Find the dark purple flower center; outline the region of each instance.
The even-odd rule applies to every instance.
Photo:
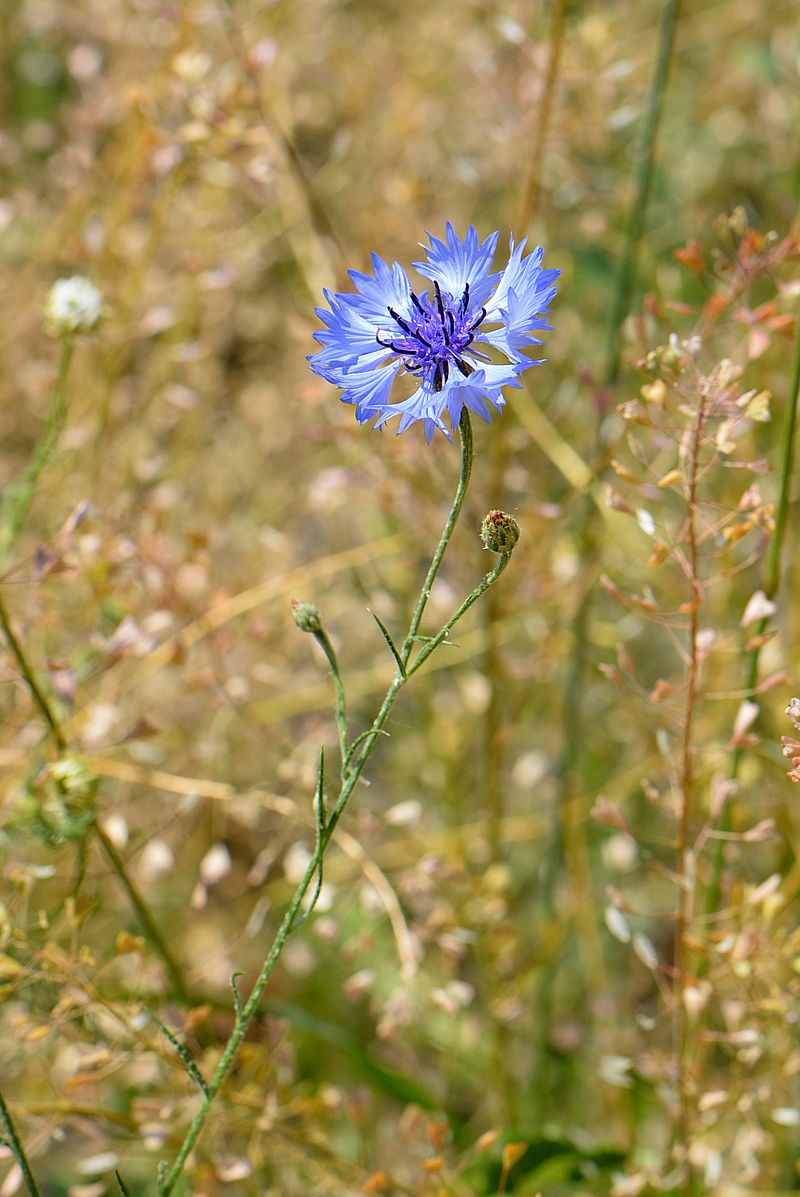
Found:
[[[466,379],[474,368],[463,359],[463,354],[471,344],[478,328],[486,316],[486,308],[470,311],[470,291],[468,283],[458,302],[447,293],[442,293],[439,283],[434,281],[434,292],[432,297],[426,292],[419,296],[411,291],[412,311],[404,318],[391,306],[387,310],[397,329],[387,336],[381,331],[376,332],[376,341],[402,358],[406,370],[411,374],[432,378],[434,390],[440,391],[449,378],[451,366],[455,366]]]

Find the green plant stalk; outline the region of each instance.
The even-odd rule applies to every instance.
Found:
[[[622,324],[628,312],[635,274],[638,245],[643,233],[653,176],[656,144],[674,41],[675,29],[680,12],[681,0],[666,0],[661,11],[655,71],[650,88],[640,150],[634,201],[629,218],[624,255],[616,281],[609,332],[605,378],[607,385],[616,382],[620,368],[620,341]]]
[[[798,400],[800,393],[800,321],[795,341],[791,387],[783,425],[778,498],[775,519],[775,528],[769,549],[762,588],[767,598],[772,600],[779,589],[783,548],[787,529],[797,424]],[[718,910],[721,896],[725,841],[719,838],[715,843],[711,876],[706,895],[706,912],[711,915]],[[761,646],[757,644],[749,653],[745,682],[745,693],[750,697],[757,685]],[[728,777],[736,781],[744,754],[743,748],[738,747],[733,751]],[[728,802],[723,806],[715,830],[725,833],[730,829],[730,808]],[[756,640],[763,636],[769,626],[769,617],[764,616],[758,623],[755,630]]]
[[[126,891],[147,936],[162,958],[172,980],[176,994],[186,1005],[191,1005],[191,995],[181,970],[148,906],[129,874],[122,859],[111,840],[96,821],[92,825],[92,829],[110,864]],[[4,602],[0,594],[0,625],[24,679],[48,727],[59,754],[68,751],[68,744],[47,697],[40,686],[23,648],[12,628]]]
[[[345,692],[335,651],[326,631],[322,628],[313,635],[327,658],[330,667],[335,689],[335,715],[339,737],[341,764],[341,775],[343,780],[347,770],[348,760],[348,741]]]
[[[66,384],[74,348],[74,338],[66,337],[61,340],[60,357],[45,428],[37,443],[31,460],[19,476],[8,487],[4,493],[0,507],[0,565],[4,562],[18,535],[27,517],[35,497],[39,478],[45,466],[50,460],[64,426],[66,415]]]
[[[159,1197],[169,1197],[181,1176],[190,1153],[202,1131],[215,1099],[221,1088],[247,1030],[259,1009],[263,994],[288,939],[297,924],[305,896],[319,873],[327,847],[402,688],[408,680],[443,642],[457,622],[494,583],[506,568],[511,555],[504,554],[436,634],[426,642],[408,668],[398,666],[380,707],[356,754],[348,753],[349,761],[336,802],[326,823],[318,832],[316,845],[305,872],[297,887],[248,998],[238,1011],[233,1030],[199,1108],[187,1132],[175,1161],[158,1185]],[[472,440],[469,416],[465,409],[461,418],[462,466],[456,496],[432,565],[427,574],[405,641],[407,661],[433,580],[440,565],[462,505],[472,463]],[[315,801],[322,802],[320,793]]]
[[[0,1138],[4,1139],[11,1151],[22,1173],[23,1178],[30,1197],[41,1197],[39,1190],[33,1175],[24,1150],[18,1136],[11,1116],[2,1094],[0,1091]]]
[[[62,338],[58,369],[45,428],[36,446],[30,463],[5,493],[0,510],[0,563],[5,560],[22,529],[36,495],[36,489],[42,471],[52,456],[66,419],[66,387],[74,346],[73,337]],[[111,840],[95,821],[92,828],[112,868],[119,878],[148,937],[161,956],[174,984],[177,996],[187,1004],[191,1004],[190,993],[179,966],[147,905],[127,871]],[[69,746],[51,705],[39,682],[22,645],[13,629],[5,603],[0,592],[0,626],[32,697],[47,725],[53,741],[59,753],[68,751]]]
[[[455,525],[459,517],[470,478],[473,456],[473,440],[471,423],[468,411],[464,406],[459,425],[459,432],[461,448],[461,470],[458,485],[450,513],[421,590],[400,654],[404,665],[407,665],[429,596]]]
[[[548,60],[544,85],[533,132],[533,143],[530,165],[525,188],[518,214],[518,228],[520,236],[526,233],[533,218],[537,215],[542,192],[542,179],[544,152],[549,130],[555,92],[561,62],[564,38],[563,33],[567,4],[567,0],[553,0],[548,38]]]

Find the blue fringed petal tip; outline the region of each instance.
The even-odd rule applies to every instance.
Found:
[[[495,232],[481,242],[473,225],[462,241],[448,221],[444,241],[429,235],[426,260],[413,264],[430,285],[415,291],[405,270],[396,262],[391,268],[378,255],[372,254],[373,274],[350,271],[355,293],[324,293],[329,307],[315,309],[325,328],[314,335],[322,348],[308,359],[315,372],[342,390],[341,400],[355,405],[357,421],[379,428],[394,417],[399,417],[398,434],[420,421],[429,443],[437,429],[450,439],[464,407],[488,421],[492,405],[499,411],[504,405],[503,387],[520,387],[519,375],[542,362],[526,355],[527,348],[543,343],[537,334],[551,328],[546,315],[557,290],[558,269],[542,269],[543,250],[539,248],[524,256],[526,241],[510,242],[508,262],[500,272],[491,272],[499,233]],[[418,379],[418,387],[409,398],[389,402],[393,384],[403,374]]]

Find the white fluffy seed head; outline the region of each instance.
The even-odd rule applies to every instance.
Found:
[[[57,281],[50,290],[44,308],[45,321],[51,334],[57,337],[70,336],[92,332],[99,324],[103,315],[103,301],[102,296],[95,286],[86,278],[81,276],[71,276]]]

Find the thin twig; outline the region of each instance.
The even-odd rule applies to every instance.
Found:
[[[12,1119],[8,1108],[1,1092],[0,1093],[0,1128],[2,1132],[0,1138],[4,1139],[11,1151],[21,1172],[30,1197],[41,1197],[40,1193]]]
[[[674,963],[675,969],[673,998],[674,1044],[678,1069],[679,1116],[677,1129],[681,1151],[681,1163],[685,1171],[684,1191],[687,1197],[692,1197],[693,1187],[690,1155],[691,1135],[691,1105],[689,1087],[689,1025],[684,996],[687,985],[688,939],[693,907],[694,887],[690,873],[690,835],[693,811],[693,734],[699,685],[700,657],[698,642],[699,612],[703,597],[702,585],[699,574],[699,552],[696,523],[700,448],[706,413],[706,395],[701,392],[692,434],[688,481],[686,535],[688,546],[687,575],[691,590],[688,638],[688,664],[680,766],[680,786],[681,794],[677,834],[676,863],[678,891],[674,945]]]
[[[795,343],[792,378],[783,427],[778,497],[775,516],[775,528],[769,548],[762,589],[768,599],[774,598],[778,591],[781,578],[782,557],[788,521],[797,424],[798,400],[800,393],[800,324],[799,320]],[[718,909],[721,898],[725,843],[724,838],[716,841],[713,857],[711,878],[706,895],[706,910],[710,915]],[[744,689],[746,693],[752,694],[756,692],[762,639],[769,625],[769,617],[765,616],[757,623],[754,635],[757,645],[749,652]],[[738,745],[733,752],[728,776],[730,780],[737,780],[745,749]],[[727,802],[723,807],[716,825],[716,830],[725,833],[730,829],[730,806]]]

